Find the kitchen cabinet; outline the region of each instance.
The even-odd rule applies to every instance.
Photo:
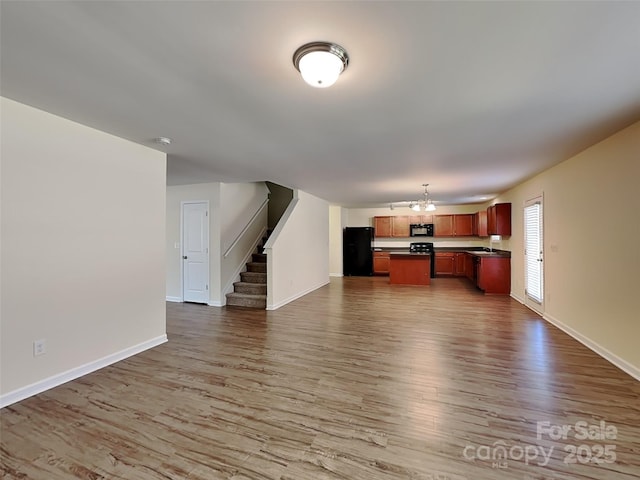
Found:
[[[511,236],[511,203],[498,203],[487,208],[487,230],[488,235],[502,235]]]
[[[454,217],[454,236],[473,236],[473,214],[455,214]]]
[[[465,253],[465,276],[475,284],[476,282],[475,257],[469,253]]]
[[[409,223],[412,224],[432,224],[433,222],[433,215],[413,215],[409,217]]]
[[[390,256],[389,252],[377,251],[373,251],[373,271],[374,275],[389,275],[390,267]]]
[[[447,236],[449,237],[454,235],[453,224],[453,215],[434,215],[434,236],[438,237]]]
[[[393,216],[392,219],[392,237],[410,237],[409,216]]]
[[[434,236],[440,237],[465,236],[473,236],[473,226],[474,214],[446,214],[444,215],[434,215]]]
[[[454,255],[455,258],[454,263],[454,276],[459,276],[461,277],[465,276],[466,270],[466,259],[468,255],[463,252],[456,252]]]
[[[455,262],[456,260],[454,252],[435,252],[435,272],[434,272],[436,276],[453,276],[455,273]]]
[[[391,237],[391,218],[393,217],[387,216],[376,216],[373,221],[374,231],[374,237]]]
[[[410,217],[408,216],[377,216],[373,218],[374,233],[375,237],[410,237],[410,232],[409,224]]]
[[[477,273],[476,282],[477,286],[487,294],[510,294],[510,257],[498,256],[482,256],[477,258]]]
[[[484,210],[476,213],[475,224],[475,235],[482,237],[488,237],[487,212],[488,211]]]

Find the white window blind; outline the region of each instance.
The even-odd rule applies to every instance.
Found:
[[[525,219],[525,247],[526,269],[526,294],[533,300],[541,304],[543,299],[542,242],[542,224],[541,219],[542,207],[540,202],[536,202],[529,205],[525,206],[524,215]]]

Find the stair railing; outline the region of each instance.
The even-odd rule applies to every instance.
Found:
[[[226,258],[237,244],[252,224],[268,203],[269,199],[267,197],[251,218],[229,247],[224,254],[224,258]]]

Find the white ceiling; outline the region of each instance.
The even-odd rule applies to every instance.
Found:
[[[1,92],[4,96],[169,153],[168,184],[270,180],[346,206],[382,204],[420,198],[426,182],[436,203],[476,203],[495,195],[640,119],[640,2],[389,2],[79,1],[10,2],[1,1]],[[319,39],[339,43],[349,52],[350,66],[329,90],[307,87],[292,64],[292,53],[302,44]],[[164,149],[151,141],[158,136],[172,137],[173,143]]]

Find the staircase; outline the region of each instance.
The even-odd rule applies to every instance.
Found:
[[[262,237],[262,243],[257,248],[257,253],[252,253],[252,261],[246,263],[246,271],[240,273],[241,281],[233,283],[235,291],[226,295],[227,300],[226,305],[237,307],[246,307],[258,309],[266,309],[267,289],[267,261],[266,254],[262,253],[264,244],[269,236]]]

